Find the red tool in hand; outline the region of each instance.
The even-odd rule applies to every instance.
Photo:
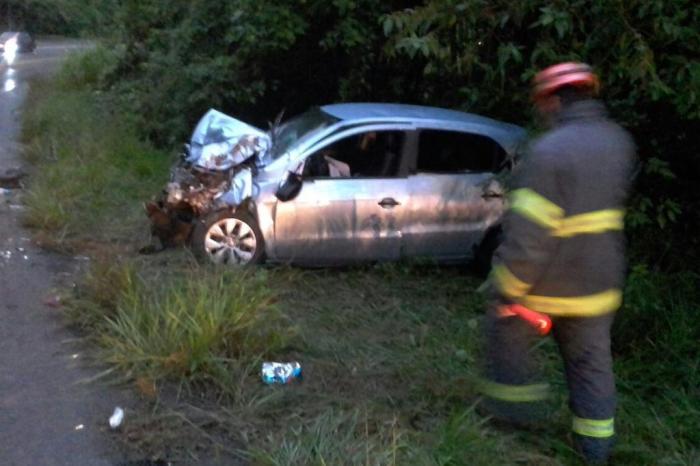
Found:
[[[500,317],[518,316],[536,329],[540,335],[544,336],[549,333],[552,327],[552,322],[549,316],[529,309],[519,304],[511,304],[499,307],[499,313]]]

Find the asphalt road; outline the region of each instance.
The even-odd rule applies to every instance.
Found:
[[[124,458],[112,441],[107,420],[117,404],[128,409],[131,402],[129,393],[98,383],[83,383],[98,371],[85,364],[84,348],[63,324],[60,308],[46,306],[45,300],[53,295],[53,288],[70,282],[81,260],[48,253],[31,244],[30,235],[20,226],[22,189],[0,192],[0,465],[117,465]],[[66,53],[86,46],[78,42],[64,41],[40,42],[34,54],[19,57],[11,67],[4,63],[0,63],[0,174],[6,170],[23,166],[18,139],[21,107],[32,78],[52,73]]]

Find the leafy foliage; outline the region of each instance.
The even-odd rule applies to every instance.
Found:
[[[104,30],[111,21],[110,13],[116,5],[118,0],[4,0],[0,6],[0,27],[5,27],[9,30],[23,30],[39,34],[93,34]]]
[[[394,101],[444,106],[480,113],[526,125],[530,119],[529,81],[538,69],[561,60],[581,60],[593,64],[603,80],[603,96],[615,117],[633,132],[639,146],[640,164],[627,225],[636,258],[667,268],[682,268],[697,255],[700,243],[694,233],[700,226],[700,194],[693,183],[700,174],[700,140],[696,129],[700,118],[700,8],[694,1],[633,0],[626,2],[606,0],[526,0],[521,2],[476,0],[343,0],[325,1],[259,0],[167,2],[160,0],[7,0],[0,10],[0,22],[45,33],[83,33],[97,31],[111,38],[110,66],[102,68],[96,82],[97,88],[114,88],[142,132],[161,146],[175,147],[185,139],[199,116],[212,106],[262,126],[282,109],[293,115],[310,106],[339,100]]]
[[[670,267],[683,265],[668,254],[663,261],[648,253],[660,248],[698,250],[698,241],[690,233],[700,227],[700,198],[693,184],[700,168],[696,127],[700,116],[700,64],[696,58],[700,43],[700,8],[692,1],[633,0],[628,2],[568,0],[551,1],[462,0],[390,1],[368,0],[301,1],[241,0],[229,2],[196,1],[172,4],[156,0],[123,0],[116,3],[113,30],[114,50],[119,52],[119,63],[105,84],[116,87],[146,135],[159,144],[179,145],[202,113],[212,106],[261,126],[284,108],[291,115],[311,106],[339,100],[396,101],[444,106],[482,113],[524,125],[530,120],[529,79],[542,67],[561,60],[583,60],[594,65],[604,83],[604,96],[614,116],[633,132],[639,145],[640,167],[628,225],[639,258]]]
[[[700,116],[700,63],[696,58],[700,44],[700,9],[694,2],[634,1],[626,2],[573,0],[552,2],[533,0],[520,2],[488,1],[433,0],[418,8],[392,13],[383,18],[384,31],[390,36],[385,50],[391,56],[404,56],[422,64],[422,87],[421,102],[459,107],[521,122],[528,120],[528,83],[537,70],[552,63],[568,60],[581,60],[593,64],[604,82],[604,96],[614,116],[633,132],[639,147],[641,167],[628,225],[637,246],[655,244],[678,248],[682,244],[696,251],[699,243],[687,234],[700,226],[696,212],[700,201],[693,181],[699,174],[700,160],[697,149],[700,141],[695,130]]]
[[[180,142],[200,115],[210,107],[217,107],[258,122],[264,121],[285,108],[292,114],[301,111],[311,104],[336,100],[340,97],[359,98],[356,86],[366,91],[374,87],[367,81],[374,61],[381,52],[381,30],[376,18],[391,11],[391,3],[372,0],[321,2],[269,1],[240,0],[235,2],[217,2],[197,1],[171,6],[157,0],[138,1],[124,0],[116,14],[115,42],[127,48],[113,80],[136,113],[141,116],[145,132],[154,140],[169,144]]]
[[[593,63],[605,81],[605,96],[614,116],[635,132],[642,160],[628,224],[638,258],[668,267],[692,264],[700,203],[694,183],[698,169],[698,7],[691,2],[574,0],[380,2],[376,0],[189,2],[115,0],[114,46],[70,63],[61,77],[61,95],[29,99],[35,110],[24,113],[28,154],[43,164],[28,195],[28,221],[62,241],[89,233],[93,242],[139,241],[132,206],[162,185],[166,157],[135,136],[132,123],[162,145],[180,140],[205,108],[213,106],[251,120],[334,100],[393,100],[441,105],[485,113],[523,124],[529,120],[528,81],[537,68],[562,59],[581,59]],[[93,266],[91,277],[70,303],[74,322],[93,331],[107,349],[103,356],[147,385],[164,377],[211,382],[232,397],[229,409],[218,406],[209,423],[234,439],[251,440],[253,459],[261,464],[318,463],[373,457],[386,464],[492,464],[497,457],[503,463],[554,464],[573,462],[573,453],[563,440],[570,424],[563,398],[546,434],[493,434],[468,408],[476,397],[467,377],[476,371],[478,324],[483,307],[474,279],[454,270],[428,270],[398,265],[356,270],[326,271],[270,270],[269,277],[178,267],[172,256],[150,257],[137,266],[115,264],[111,254],[107,266]],[[698,274],[659,274],[651,266],[636,266],[630,274],[614,341],[621,402],[617,464],[698,464]],[[294,390],[262,391],[251,373],[259,355],[269,349],[303,361],[308,379]],[[294,321],[302,344],[284,349],[287,331],[278,309]],[[117,94],[124,98],[121,109],[105,98]],[[242,341],[254,349],[243,353]]]

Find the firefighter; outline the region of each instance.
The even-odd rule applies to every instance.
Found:
[[[635,150],[632,140],[622,128],[608,118],[603,104],[596,99],[600,83],[589,65],[581,63],[562,63],[545,69],[534,76],[533,103],[550,129],[531,144],[529,152],[516,170],[507,213],[504,219],[504,241],[496,251],[490,281],[495,301],[486,314],[486,366],[481,388],[485,407],[495,418],[527,425],[538,413],[547,394],[547,386],[537,379],[537,365],[533,349],[538,333],[530,321],[509,310],[523,307],[540,314],[552,324],[552,333],[564,362],[572,420],[574,446],[589,464],[605,464],[613,444],[616,397],[610,345],[610,331],[615,312],[621,304],[625,266],[623,228],[623,212]]]

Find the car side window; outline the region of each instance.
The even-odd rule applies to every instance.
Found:
[[[304,178],[314,178],[375,177],[397,177],[404,137],[404,133],[400,131],[370,131],[341,139],[323,148],[306,158],[303,173]]]
[[[416,171],[426,173],[466,173],[497,172],[502,166],[506,157],[504,149],[492,139],[485,136],[454,131],[432,130],[422,130],[420,136]]]

